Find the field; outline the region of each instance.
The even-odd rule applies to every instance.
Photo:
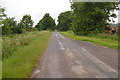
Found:
[[[118,35],[116,34],[117,35],[105,34],[100,34],[94,35],[84,36],[80,36],[76,35],[71,31],[67,31],[69,32],[61,32],[62,34],[70,38],[77,40],[87,41],[95,43],[104,47],[115,48],[116,49],[120,48],[120,45],[118,48]]]
[[[2,47],[3,53],[3,59],[2,64],[3,68],[2,71],[3,69],[2,76],[4,78],[28,78],[31,74],[34,68],[38,62],[38,60],[41,56],[47,46],[51,33],[52,32],[47,31],[43,31],[39,32],[35,31],[37,32],[31,32],[23,34],[18,35],[14,35],[10,37],[3,37],[3,49]]]

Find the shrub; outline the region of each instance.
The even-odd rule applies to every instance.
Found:
[[[18,50],[16,49],[18,48],[22,46],[22,47],[30,44],[32,40],[33,42],[36,38],[36,37],[44,35],[42,34],[38,34],[41,32],[36,32],[38,31],[34,32],[30,32],[22,34],[18,34],[7,37],[8,36],[3,36],[2,41],[2,57],[3,59],[6,58],[10,57],[14,51]]]

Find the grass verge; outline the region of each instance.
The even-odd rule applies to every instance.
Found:
[[[0,80],[2,79],[2,38],[0,36]]]
[[[2,79],[2,61],[0,61],[0,80]]]
[[[28,78],[31,73],[33,69],[36,65],[37,64],[40,57],[46,48],[51,34],[51,32],[47,31],[41,31],[43,32],[38,32],[39,34],[39,36],[36,36],[34,40],[29,43],[31,44],[24,46],[19,46],[21,47],[17,48],[15,52],[12,52],[15,54],[12,54],[9,58],[5,58],[2,62],[2,71],[3,69],[2,76],[4,78]]]
[[[118,40],[112,39],[108,39],[103,37],[93,36],[79,36],[74,34],[73,32],[69,31],[67,32],[61,32],[62,35],[63,33],[63,35],[68,37],[72,39],[84,41],[92,42],[105,47],[118,49],[119,47],[120,49],[120,46],[118,46]]]

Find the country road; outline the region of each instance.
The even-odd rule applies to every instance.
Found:
[[[65,37],[58,32],[53,32],[53,33],[50,39],[48,46],[36,68],[33,72],[31,76],[31,78],[117,78],[118,76],[118,51],[114,49],[107,48],[97,45],[93,43],[82,41],[73,40],[66,37]]]

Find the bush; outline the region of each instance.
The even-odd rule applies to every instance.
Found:
[[[35,38],[36,40],[36,37],[40,36],[39,33],[41,32],[27,32],[29,33],[19,34],[14,35],[7,37],[8,36],[3,36],[2,43],[2,57],[3,59],[6,58],[10,57],[14,51],[18,50],[16,49],[18,48],[22,46],[22,47],[30,44],[32,40],[33,42]]]

